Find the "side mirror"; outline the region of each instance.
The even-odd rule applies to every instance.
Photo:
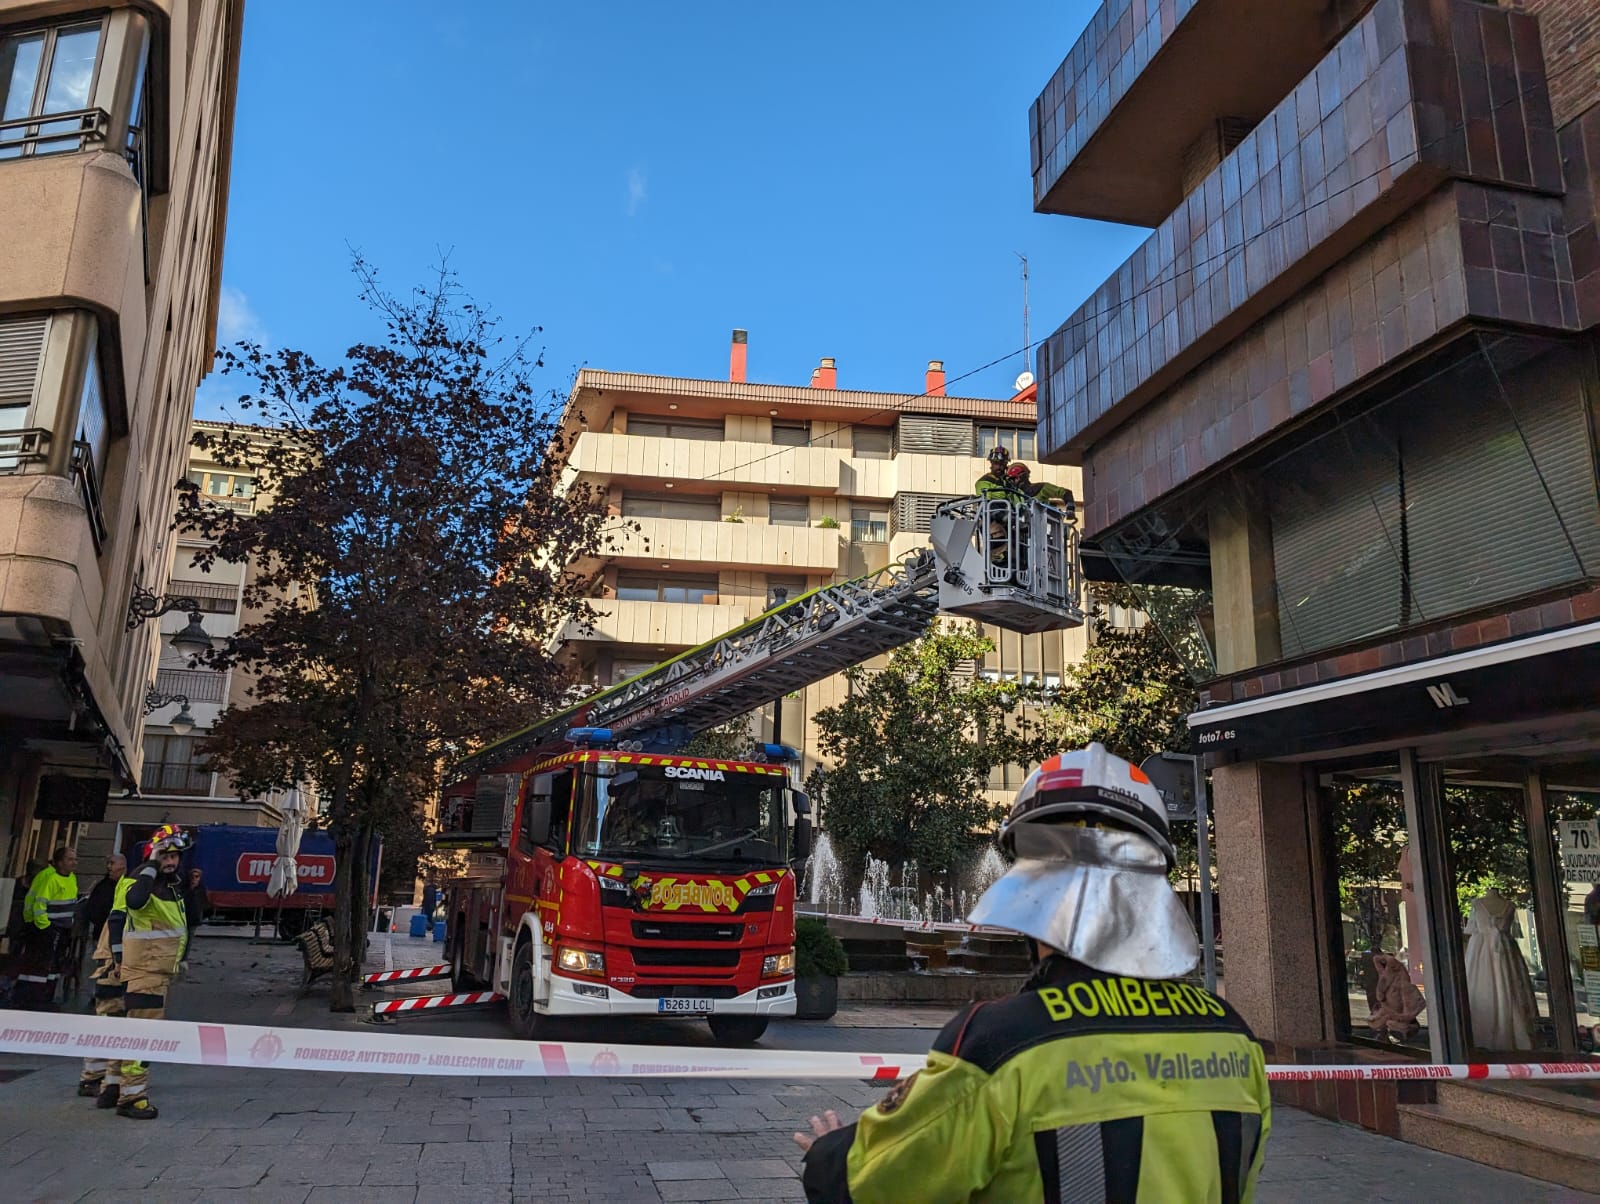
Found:
[[[552,806],[552,775],[541,773],[530,782],[524,802],[523,834],[528,841],[537,846],[548,841],[550,833]]]
[[[802,861],[810,856],[812,843],[812,822],[809,817],[802,815],[795,820],[792,841],[791,860],[797,862]]]

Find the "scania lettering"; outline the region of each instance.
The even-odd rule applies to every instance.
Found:
[[[665,777],[679,779],[695,779],[709,781],[725,781],[725,771],[719,769],[708,769],[691,766],[669,766],[665,767]]]

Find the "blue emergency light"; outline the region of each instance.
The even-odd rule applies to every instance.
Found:
[[[799,760],[799,755],[796,750],[788,746],[780,744],[766,743],[761,746],[761,751],[766,760],[770,762],[790,762]]]
[[[588,745],[610,743],[613,737],[613,732],[610,728],[588,727],[576,727],[568,730],[565,736],[566,741],[575,745],[583,744]]]

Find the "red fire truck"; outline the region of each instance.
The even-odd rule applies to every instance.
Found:
[[[489,746],[451,768],[441,802],[443,824],[435,848],[468,850],[468,870],[446,890],[448,970],[460,995],[436,998],[441,1007],[505,996],[516,1030],[531,1037],[550,1016],[704,1016],[718,1040],[733,1043],[759,1039],[771,1017],[794,1014],[795,867],[810,853],[810,802],[791,782],[792,749],[768,743],[750,760],[712,760],[683,754],[695,735],[913,639],[943,610],[1031,633],[1082,624],[1075,529],[1061,513],[1036,504],[973,498],[944,503],[931,521],[932,546],[873,574],[810,591],[725,634]],[[392,1004],[392,1011],[418,1010],[431,999]]]
[[[522,772],[474,778],[471,808],[455,807],[467,828],[441,834],[435,845],[474,849],[472,870],[450,888],[447,944],[457,990],[488,985],[506,996],[511,1022],[522,1035],[534,1036],[545,1016],[705,1016],[715,1037],[727,1043],[759,1039],[770,1017],[794,1014],[795,876],[789,864],[809,852],[809,804],[789,783],[785,752],[769,746],[772,761],[729,761],[633,752],[613,747],[605,729],[579,728],[569,733],[571,750],[538,759]],[[510,818],[491,851],[472,821],[486,802],[493,816]]]

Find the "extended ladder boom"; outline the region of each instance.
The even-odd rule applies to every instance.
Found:
[[[482,750],[454,768],[453,779],[486,772],[557,742],[569,728],[585,724],[608,728],[619,738],[669,726],[700,732],[911,641],[924,633],[941,609],[1020,631],[1033,632],[1081,625],[1075,529],[1058,512],[1039,504],[996,498],[972,498],[943,503],[933,517],[932,548],[918,549],[899,562],[859,578],[817,589],[775,607],[747,623]]]

